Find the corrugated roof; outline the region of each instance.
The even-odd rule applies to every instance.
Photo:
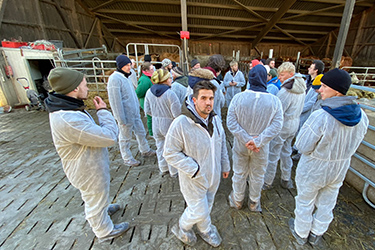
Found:
[[[315,43],[318,39],[339,27],[345,4],[345,0],[234,0],[187,0],[187,23],[188,29],[191,33],[191,40],[209,39],[214,40],[227,40],[231,38],[248,42],[261,37],[260,41],[271,41],[285,43],[308,44]],[[123,36],[128,36],[132,31],[134,35],[149,35],[179,39],[178,33],[181,29],[181,0],[174,0],[80,0],[95,16],[99,18],[109,31],[119,38]],[[374,5],[374,0],[357,1],[353,13],[353,17]],[[274,25],[267,32],[263,32],[269,21]],[[282,11],[284,7],[288,5],[292,6]]]

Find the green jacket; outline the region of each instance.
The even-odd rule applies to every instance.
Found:
[[[136,90],[137,97],[139,98],[141,108],[144,109],[144,102],[146,93],[149,88],[153,85],[151,80],[149,77],[142,73],[142,74],[138,81],[138,86]]]

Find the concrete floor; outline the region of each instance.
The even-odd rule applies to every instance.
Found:
[[[122,209],[111,217],[115,223],[130,221],[131,229],[122,236],[111,241],[99,244],[84,217],[83,203],[78,191],[70,185],[63,172],[59,158],[54,148],[50,133],[48,116],[46,112],[15,110],[14,112],[0,115],[0,249],[177,249],[212,249],[199,237],[195,248],[185,246],[170,233],[170,229],[177,221],[184,209],[185,203],[179,189],[178,180],[159,175],[156,157],[144,158],[140,155],[134,139],[132,146],[136,158],[142,161],[142,166],[133,168],[123,166],[118,146],[109,148],[111,163],[111,188],[110,197],[112,201],[121,204]],[[277,182],[274,189],[262,193],[262,213],[251,213],[246,206],[240,211],[228,207],[227,197],[231,190],[231,179],[222,180],[211,215],[213,223],[217,226],[223,240],[222,245],[217,249],[312,249],[309,243],[302,247],[297,244],[289,232],[287,221],[293,215],[295,190],[283,190]],[[337,205],[334,211],[335,218],[320,244],[315,249],[375,249],[375,211],[364,202],[361,195],[345,183],[340,192]],[[155,150],[154,141],[150,137],[150,143]],[[228,134],[228,147],[232,137]]]

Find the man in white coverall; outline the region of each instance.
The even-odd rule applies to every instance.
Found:
[[[351,158],[359,146],[367,131],[369,121],[366,114],[354,100],[354,96],[345,96],[351,84],[351,78],[347,72],[336,68],[326,73],[321,79],[321,87],[319,91],[323,100],[321,104],[322,108],[312,113],[302,127],[296,139],[296,147],[302,155],[297,167],[296,173],[297,197],[296,195],[295,221],[292,217],[289,221],[289,228],[299,244],[304,244],[308,241],[313,245],[318,244],[320,238],[327,230],[333,218],[333,210],[336,204],[339,189],[342,185],[349,167]]]
[[[230,168],[226,144],[225,134],[221,121],[217,115],[213,112],[214,96],[216,88],[211,82],[204,80],[195,84],[193,88],[193,94],[188,97],[185,103],[182,107],[182,114],[174,120],[169,129],[166,137],[164,153],[164,157],[169,164],[178,170],[180,189],[188,206],[180,218],[178,223],[171,228],[176,237],[186,244],[190,245],[194,245],[197,239],[192,226],[196,224],[200,235],[206,242],[215,247],[219,246],[221,242],[221,238],[215,226],[211,224],[210,211],[211,213],[215,195],[219,186],[221,175],[222,172],[224,178],[228,177]]]
[[[281,102],[283,110],[283,126],[279,135],[274,138],[270,143],[270,149],[267,168],[265,176],[263,189],[270,189],[276,174],[277,165],[280,158],[281,182],[281,186],[286,189],[294,187],[291,178],[291,173],[293,162],[291,158],[292,148],[291,144],[293,139],[294,138],[299,126],[299,122],[304,103],[306,86],[305,82],[301,74],[295,74],[295,66],[289,62],[284,62],[278,69],[279,78],[282,84],[281,88],[277,95]]]
[[[45,101],[46,107],[49,113],[51,131],[56,150],[60,157],[65,174],[72,185],[80,191],[83,200],[85,204],[85,211],[86,219],[89,223],[93,231],[100,241],[113,239],[128,230],[129,224],[125,222],[120,224],[114,225],[109,215],[113,214],[121,207],[117,204],[109,205],[109,194],[110,182],[109,161],[108,152],[106,147],[113,146],[116,142],[118,134],[118,129],[115,121],[110,112],[106,109],[106,105],[100,97],[95,97],[93,101],[96,109],[99,122],[98,126],[89,113],[84,110],[84,101],[88,96],[88,89],[86,80],[83,74],[77,71],[66,68],[56,68],[50,71],[48,79],[52,87],[55,92],[49,94]]]
[[[281,102],[276,96],[267,92],[267,85],[266,81],[267,75],[266,68],[262,65],[257,65],[249,72],[250,89],[238,94],[234,96],[228,110],[227,121],[227,126],[230,132],[234,135],[233,158],[233,164],[232,191],[229,197],[230,206],[240,210],[245,196],[246,181],[249,176],[249,207],[250,211],[259,212],[261,211],[260,199],[264,176],[267,167],[269,147],[269,143],[274,137],[278,135],[282,127],[283,117]]]
[[[139,102],[131,81],[129,77],[131,74],[131,61],[126,55],[120,55],[116,58],[117,70],[110,75],[108,82],[108,96],[112,111],[119,127],[119,144],[122,157],[126,166],[136,166],[140,165],[140,161],[135,159],[134,158],[130,150],[130,142],[132,138],[132,132],[134,131],[138,144],[139,150],[143,156],[148,156],[155,155],[155,151],[150,148],[146,138],[146,132],[140,116]]]

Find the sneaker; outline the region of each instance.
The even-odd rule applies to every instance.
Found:
[[[235,201],[233,191],[232,191],[228,197],[229,201],[230,208],[231,207],[232,207],[238,210],[240,210],[242,207],[242,203],[244,202],[240,201],[242,202],[237,202]]]
[[[294,186],[292,180],[282,180],[281,178],[281,187],[285,189],[294,189]]]
[[[100,238],[99,239],[99,243],[110,240],[119,236],[126,232],[129,228],[129,223],[125,222],[119,224],[115,224],[113,229],[107,236]]]
[[[211,225],[210,231],[207,233],[205,233],[199,232],[199,234],[204,241],[205,241],[209,244],[214,247],[218,247],[221,243],[222,239],[218,232],[216,227],[213,225]]]
[[[295,154],[293,157],[292,155],[292,160],[299,161],[301,156],[301,155],[302,154],[299,153]]]
[[[109,216],[111,216],[117,212],[120,208],[120,205],[116,204],[110,204],[108,207],[107,211]]]
[[[322,237],[322,235],[319,236],[314,234],[315,233],[310,232],[309,237],[308,235],[308,240],[310,244],[314,246],[318,245],[319,242]]]
[[[307,242],[307,238],[301,238],[296,232],[294,228],[294,218],[290,218],[288,222],[289,228],[292,234],[296,240],[299,245],[303,245]]]
[[[150,150],[144,153],[142,153],[142,156],[147,157],[153,156],[156,155],[156,151],[152,149],[150,149]]]
[[[271,185],[264,183],[262,187],[262,190],[269,190],[273,188],[272,185]]]
[[[253,212],[262,212],[262,210],[261,205],[259,200],[259,202],[255,202],[249,199],[248,206],[250,211]]]
[[[137,160],[133,158],[133,159],[128,160],[124,160],[124,164],[127,166],[131,167],[135,167],[140,165],[140,161]]]
[[[172,227],[171,232],[181,241],[186,244],[190,246],[192,246],[196,243],[197,239],[195,234],[193,230],[191,229],[186,231],[182,229],[179,226],[179,222]]]

